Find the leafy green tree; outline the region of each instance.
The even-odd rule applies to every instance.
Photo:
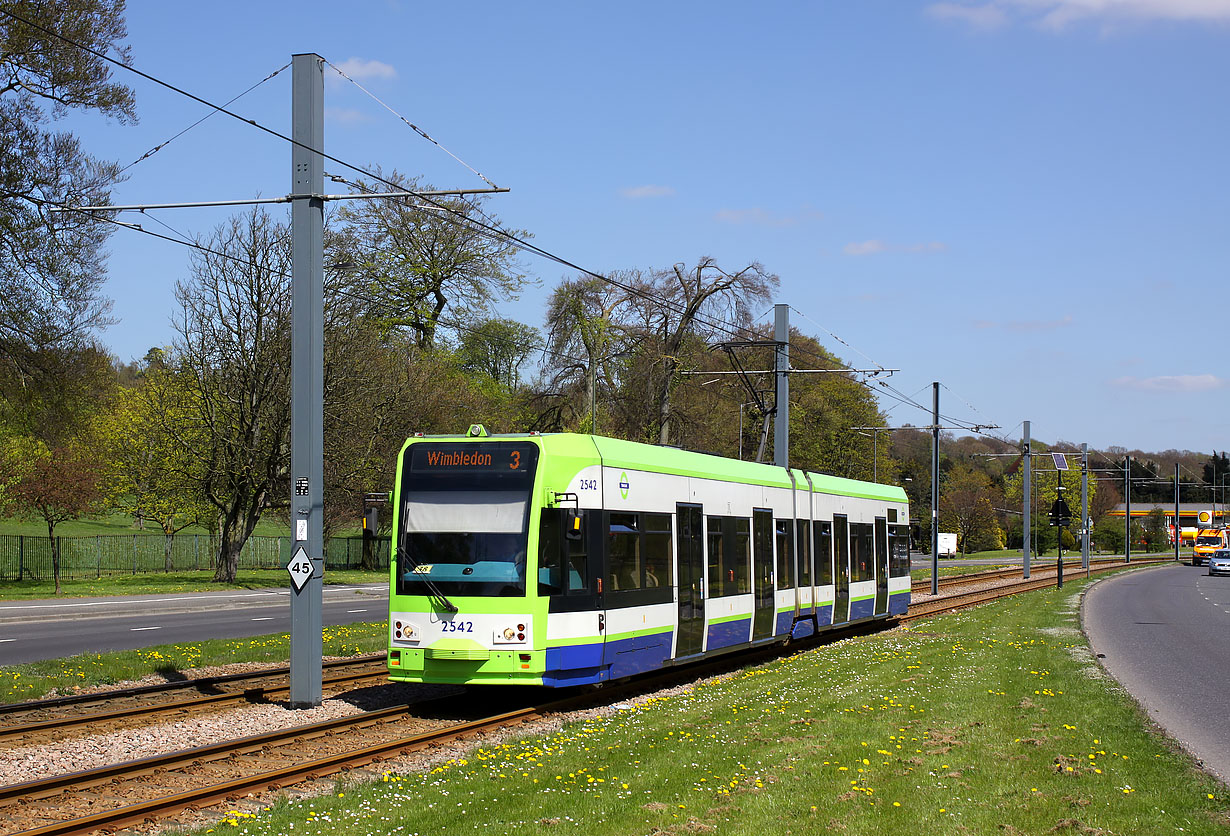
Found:
[[[38,375],[37,355],[46,349],[76,347],[87,343],[90,332],[108,323],[110,304],[100,293],[105,274],[103,246],[111,226],[80,213],[51,211],[55,206],[108,203],[110,186],[120,177],[118,167],[89,157],[71,133],[47,131],[45,125],[71,111],[93,111],[123,123],[136,121],[132,90],[111,80],[111,66],[95,53],[113,53],[128,61],[123,0],[3,0],[0,4],[0,361],[10,366],[9,377]],[[57,32],[85,49],[49,33]]]
[[[941,490],[940,509],[941,530],[955,530],[958,536],[958,545],[962,553],[1004,548],[1004,535],[998,523],[991,499],[995,492],[988,475],[965,464],[958,464],[949,473]]]
[[[58,543],[53,532],[58,524],[93,514],[102,509],[102,494],[99,475],[100,463],[89,448],[80,444],[49,448],[40,442],[29,439],[22,450],[4,458],[5,465],[14,468],[10,473],[0,474],[0,482],[5,483],[5,512],[11,516],[42,519],[46,525],[51,551],[56,596],[61,593],[60,574],[61,564]]]
[[[144,373],[137,387],[120,389],[110,410],[99,418],[95,430],[105,457],[105,496],[108,507],[132,515],[139,525],[150,519],[158,525],[164,536],[164,568],[172,571],[171,556],[175,534],[193,524],[209,524],[212,511],[202,491],[203,474],[200,460],[191,452],[203,447],[203,439],[191,438],[198,426],[189,407],[192,398],[183,390],[183,377],[163,368],[155,368]]]
[[[478,225],[499,226],[499,221],[483,209],[484,196],[471,198],[433,197],[430,203],[415,199],[373,199],[352,202],[338,211],[334,252],[352,266],[356,292],[368,299],[372,310],[385,330],[409,328],[419,348],[435,346],[437,329],[445,323],[446,309],[457,324],[465,325],[488,317],[495,302],[517,298],[526,278],[517,260],[519,248],[506,238],[489,233]],[[405,191],[430,191],[432,187],[393,171],[386,179]],[[359,182],[359,192],[389,191],[388,184]],[[523,239],[531,237],[526,230],[511,230],[512,235]]]
[[[1124,531],[1122,520],[1117,520],[1108,516],[1103,516],[1095,525],[1093,533],[1094,544],[1099,552],[1122,553],[1123,549]]]
[[[521,370],[528,358],[543,347],[543,337],[537,329],[511,319],[496,318],[483,321],[462,331],[458,353],[462,368],[470,372],[489,376],[495,383],[510,390],[516,389],[520,383]]]

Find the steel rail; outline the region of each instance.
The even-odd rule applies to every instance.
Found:
[[[0,703],[0,718],[8,714],[56,709],[69,706],[110,701],[156,693],[223,686],[242,681],[289,675],[289,666],[280,666],[255,671],[117,689],[89,694],[79,694],[13,703]],[[387,655],[383,653],[326,661],[322,664],[327,669],[383,661]]]
[[[66,715],[36,722],[0,725],[0,746],[27,745],[24,739],[35,738],[46,732],[54,732],[59,735],[103,723],[119,724],[126,720],[138,719],[146,723],[155,722],[163,715],[215,711],[231,704],[272,702],[277,696],[289,692],[289,683],[271,685],[204,695],[183,699],[132,706],[106,711]],[[383,682],[387,680],[387,671],[382,667],[378,670],[355,671],[332,675],[323,679],[323,686],[336,690],[338,686],[347,685],[370,680]],[[89,728],[90,733],[98,733],[98,728]]]

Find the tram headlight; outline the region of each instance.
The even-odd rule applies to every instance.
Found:
[[[395,620],[393,624],[393,639],[399,641],[407,641],[416,642],[421,639],[421,633],[419,627],[412,622],[407,621]]]
[[[510,644],[521,644],[526,642],[528,638],[530,625],[528,620],[524,620],[519,623],[507,624],[502,627],[496,627],[493,631],[493,640],[495,644],[505,645]]]

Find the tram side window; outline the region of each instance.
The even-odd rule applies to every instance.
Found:
[[[890,533],[890,577],[906,577],[910,576],[909,528],[905,525],[893,525],[889,527]]]
[[[815,557],[816,573],[816,586],[832,585],[833,581],[832,560],[832,522],[817,521],[814,528],[814,546],[813,553]]]
[[[735,592],[741,594],[751,593],[750,571],[751,557],[751,523],[750,518],[734,518],[734,528],[733,547],[728,553],[728,570],[733,570],[736,584]]]
[[[539,535],[538,595],[545,596],[588,593],[586,540],[584,536],[584,523],[588,512],[581,512],[582,536],[575,539],[567,539],[563,533],[564,524],[570,524],[573,518],[572,513],[559,509],[544,509],[541,517]]]
[[[793,588],[794,584],[794,561],[793,520],[780,520],[775,520],[775,532],[777,563],[777,589]]]
[[[718,516],[709,516],[706,520],[708,574],[709,584],[708,594],[710,598],[719,597],[726,593],[727,575],[724,565],[723,536],[723,518]]]
[[[637,589],[641,587],[642,572],[640,523],[639,514],[612,513],[609,520],[608,537],[608,549],[610,573],[610,590],[615,591]]]
[[[662,587],[670,587],[674,585],[673,573],[671,516],[667,514],[647,514],[642,515],[644,523],[644,557],[645,573],[643,588]]]
[[[851,582],[868,581],[874,579],[874,553],[873,549],[874,535],[874,525],[867,523],[850,523],[851,561]]]
[[[812,556],[810,545],[810,522],[806,520],[798,520],[796,524],[797,528],[797,541],[800,554],[798,562],[799,568],[799,587],[810,587],[812,583],[812,574],[811,570]]]

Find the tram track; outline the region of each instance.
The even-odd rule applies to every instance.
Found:
[[[1002,568],[973,572],[939,578],[938,585],[941,589],[958,587],[986,581],[1019,576],[1024,571],[1020,565]],[[1120,558],[1099,558],[1090,560],[1090,568],[1095,571],[1128,565]],[[1049,560],[1035,564],[1031,567],[1031,574],[1057,574],[1057,565]],[[911,590],[913,594],[928,594],[931,586],[930,578],[912,582]],[[1173,557],[1161,558],[1142,558],[1138,557],[1133,559],[1133,563],[1154,563],[1160,560],[1173,560]],[[1074,566],[1070,559],[1065,565],[1065,571],[1074,572],[1084,570],[1078,565]]]
[[[550,715],[626,698],[627,693],[665,687],[663,681],[685,677],[689,680],[723,668],[742,667],[781,652],[780,645],[757,653],[720,658],[648,679],[642,679],[474,720],[429,719],[435,703],[437,715],[456,716],[456,697],[398,705],[345,717],[0,788],[0,834],[7,836],[71,836],[138,826],[219,804],[233,803],[251,794],[281,790],[298,783],[316,781],[426,748],[444,746],[540,720]],[[913,604],[909,614],[873,626],[891,626],[1053,585],[1056,573],[1043,570],[1031,578],[925,598]],[[1118,560],[1091,565],[1091,571],[1103,572],[1126,566]],[[984,572],[964,576],[966,585],[996,580]],[[866,632],[866,625],[861,629],[824,634],[827,640]],[[1162,560],[1136,560],[1133,565],[1158,563]],[[803,648],[817,643],[808,639]]]
[[[0,705],[0,749],[31,745],[50,739],[59,739],[181,719],[199,714],[219,712],[239,705],[275,702],[289,693],[289,669],[283,666],[264,670],[113,690],[95,693]],[[324,662],[322,685],[327,692],[335,692],[367,683],[380,683],[388,679],[384,653]]]

